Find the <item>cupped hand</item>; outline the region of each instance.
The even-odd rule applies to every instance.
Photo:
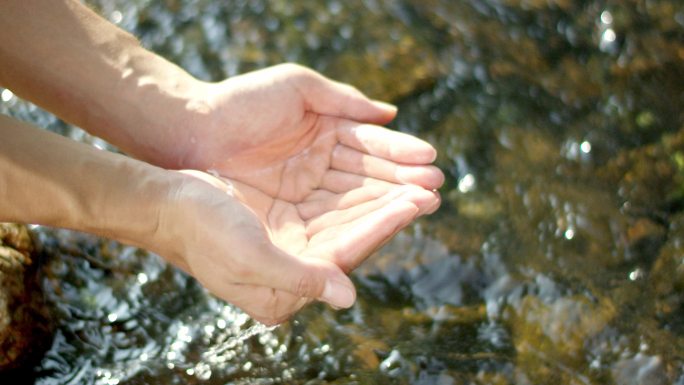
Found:
[[[256,320],[268,324],[280,323],[314,299],[326,302],[337,308],[351,307],[355,299],[355,289],[346,274],[423,211],[435,209],[435,193],[413,186],[375,184],[332,195],[317,193],[298,203],[272,197],[251,186],[197,171],[181,171],[188,177],[175,194],[163,221],[162,229],[183,228],[168,245],[173,245],[181,239],[184,244],[182,251],[183,267],[214,294],[241,308]]]
[[[436,159],[436,151],[431,145],[413,136],[392,131],[378,126],[390,122],[396,115],[396,108],[385,103],[372,101],[352,86],[333,81],[310,69],[292,64],[284,64],[230,78],[220,83],[213,83],[203,88],[192,104],[202,106],[195,115],[177,120],[190,121],[178,164],[184,168],[215,171],[221,175],[240,180],[271,195],[286,194],[283,199],[298,199],[324,184],[322,179],[328,169],[400,184],[414,184],[429,190],[437,189],[443,183],[444,177],[440,170],[430,164]]]
[[[354,88],[330,80],[311,70],[293,65],[282,65],[240,76],[209,86],[204,103],[208,108],[202,118],[196,119],[182,163],[193,168],[207,170],[215,176],[196,171],[185,172],[195,178],[177,193],[180,207],[193,207],[193,212],[183,211],[182,216],[202,214],[202,224],[193,235],[195,245],[187,250],[206,250],[201,253],[187,254],[187,269],[215,294],[240,307],[257,320],[268,323],[279,323],[314,298],[338,307],[348,307],[355,301],[354,287],[345,274],[360,264],[374,251],[418,216],[436,211],[441,199],[435,191],[443,182],[443,174],[432,164],[436,155],[434,148],[420,139],[378,126],[390,121],[397,111],[391,106],[370,100]],[[194,182],[205,181],[203,186]]]

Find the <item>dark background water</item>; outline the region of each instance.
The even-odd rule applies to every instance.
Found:
[[[443,208],[399,235],[353,275],[359,287],[359,302],[351,310],[335,312],[317,304],[304,310],[291,322],[272,330],[259,327],[228,305],[209,296],[197,283],[146,252],[83,234],[36,228],[46,254],[42,280],[57,326],[52,346],[34,370],[37,384],[440,384],[684,384],[684,44],[684,4],[679,1],[599,1],[533,0],[523,1],[373,0],[301,2],[283,1],[116,1],[89,1],[107,18],[136,34],[145,45],[205,80],[215,80],[285,61],[298,62],[356,86],[371,96],[398,104],[401,112],[391,127],[423,137],[439,149],[438,165],[447,173]],[[0,111],[100,147],[106,144],[3,91]]]

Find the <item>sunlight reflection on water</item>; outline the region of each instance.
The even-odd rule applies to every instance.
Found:
[[[381,0],[308,2],[164,2],[120,0],[92,1],[103,13],[140,37],[143,43],[203,79],[213,80],[288,60],[306,64],[336,79],[352,83],[373,97],[397,103],[401,110],[392,127],[425,138],[439,149],[438,165],[447,173],[442,210],[397,236],[354,274],[360,294],[356,307],[338,313],[313,305],[279,328],[267,328],[212,297],[195,282],[149,253],[88,236],[35,228],[50,257],[46,262],[44,287],[59,327],[51,347],[36,370],[40,385],[174,383],[409,384],[515,384],[519,383],[684,384],[682,300],[684,227],[684,140],[682,48],[684,11],[678,2],[612,3],[608,10],[602,2],[385,1]],[[113,149],[102,141],[43,112],[4,89],[0,93],[0,111],[100,148]]]

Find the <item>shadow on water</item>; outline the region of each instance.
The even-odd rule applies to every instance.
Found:
[[[438,165],[447,173],[443,209],[399,235],[354,274],[360,293],[356,307],[337,313],[317,304],[304,310],[294,320],[275,329],[262,328],[231,307],[207,295],[197,283],[143,251],[82,234],[37,229],[49,257],[43,269],[44,284],[58,327],[51,348],[35,371],[38,384],[422,384],[684,384],[684,113],[684,5],[676,1],[448,1],[248,1],[92,1],[103,14],[140,37],[143,43],[203,79],[214,80],[284,61],[296,61],[355,85],[373,97],[392,101],[401,107],[394,128],[422,136],[439,148]],[[4,92],[0,110],[88,143],[106,145]]]

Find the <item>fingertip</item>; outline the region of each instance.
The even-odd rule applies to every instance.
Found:
[[[418,165],[427,165],[433,163],[437,158],[437,151],[431,144],[424,140],[406,133],[402,133],[403,138],[404,140],[401,147],[397,147],[394,151],[395,159],[403,163]]]
[[[349,308],[355,303],[356,297],[356,292],[353,284],[349,278],[341,274],[337,274],[337,276],[328,278],[325,283],[324,289],[319,300],[327,303],[334,308],[339,309]]]
[[[431,164],[436,160],[437,156],[437,151],[432,145],[425,141],[419,139],[421,143],[421,147],[414,150],[413,156],[416,163],[423,164]]]
[[[429,188],[433,190],[436,190],[442,187],[445,182],[445,176],[441,169],[435,166],[433,166],[433,183]]]
[[[369,100],[364,98],[364,103],[369,107],[364,115],[362,119],[355,119],[363,122],[381,125],[388,124],[396,117],[398,109],[396,106],[382,101],[374,100]],[[357,117],[361,117],[359,114]]]
[[[405,185],[401,190],[401,195],[396,199],[409,202],[418,207],[418,211],[413,213],[414,217],[432,213],[439,207],[441,200],[439,193],[435,191],[422,188],[417,186]]]
[[[351,85],[332,80],[312,70],[308,70],[305,85],[306,91],[303,95],[309,109],[319,114],[349,119],[354,121],[378,124],[387,124],[396,116],[397,107],[384,102],[371,100],[363,93]]]
[[[398,109],[398,107],[397,106],[383,101],[377,100],[372,100],[372,101],[375,105],[381,109],[385,110],[388,112],[396,113]]]
[[[434,197],[434,201],[432,205],[426,210],[425,214],[427,215],[435,213],[439,208],[441,205],[441,196],[439,192],[437,191],[433,191]]]
[[[443,184],[445,180],[445,176],[441,170],[435,166],[431,165],[425,166],[401,166],[396,168],[395,175],[396,178],[400,183],[417,185],[428,190],[434,190],[440,188]]]
[[[427,162],[430,163],[434,163],[437,158],[437,152],[435,148],[430,145],[430,149],[427,151],[426,158],[431,159]]]

